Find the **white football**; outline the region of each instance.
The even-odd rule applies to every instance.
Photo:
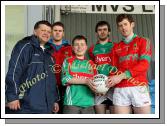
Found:
[[[106,87],[106,83],[105,82],[108,78],[106,75],[102,74],[98,74],[94,76],[93,79],[94,84],[98,87],[96,88],[97,92],[102,93],[106,93],[109,89],[110,88]]]

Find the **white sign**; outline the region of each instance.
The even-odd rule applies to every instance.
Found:
[[[155,9],[154,5],[68,5],[66,6],[61,6],[61,10],[62,10],[74,13],[100,13],[117,14],[121,13],[138,14],[154,14],[155,10]]]

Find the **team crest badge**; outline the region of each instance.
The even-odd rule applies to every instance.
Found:
[[[64,52],[66,58],[67,56],[68,58],[68,52]]]
[[[136,42],[133,46],[133,49],[136,50],[138,49],[137,44]]]

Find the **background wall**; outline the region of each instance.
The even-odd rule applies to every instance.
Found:
[[[111,38],[113,42],[119,42],[120,39],[121,41],[121,36],[118,32],[117,30],[116,21],[115,21],[118,14],[103,14],[77,13],[70,13],[67,15],[61,15],[61,21],[64,23],[65,27],[65,38],[69,40],[73,40],[71,39],[77,34],[81,34],[85,35],[88,39],[89,41],[89,45],[96,42],[97,41],[95,31],[95,27],[97,22],[101,20],[103,20],[108,21],[111,27],[111,33],[110,38]],[[153,14],[134,14],[132,15],[134,19],[136,24],[135,25],[134,32],[140,36],[149,38],[153,44],[154,46],[155,42],[154,40],[155,30],[155,19],[154,21],[155,15]],[[154,53],[153,55],[153,60],[154,58]]]
[[[5,71],[6,73],[8,69],[8,65],[12,50],[14,46],[17,42],[19,40],[28,35],[34,34],[33,33],[33,29],[34,25],[37,21],[41,20],[43,15],[42,16],[43,11],[42,10],[42,6],[33,5],[29,6],[23,5],[6,5],[5,8]]]

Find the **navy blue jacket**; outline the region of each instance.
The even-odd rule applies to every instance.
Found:
[[[21,111],[20,109],[18,113],[52,113],[53,105],[55,102],[59,101],[59,96],[56,83],[55,75],[53,69],[54,61],[51,56],[52,50],[48,42],[45,46],[47,48],[43,51],[41,47],[40,46],[38,39],[33,35],[32,36],[26,37],[18,42],[13,49],[9,63],[8,71],[6,77],[6,98],[7,102],[9,102],[20,99],[21,103]]]

